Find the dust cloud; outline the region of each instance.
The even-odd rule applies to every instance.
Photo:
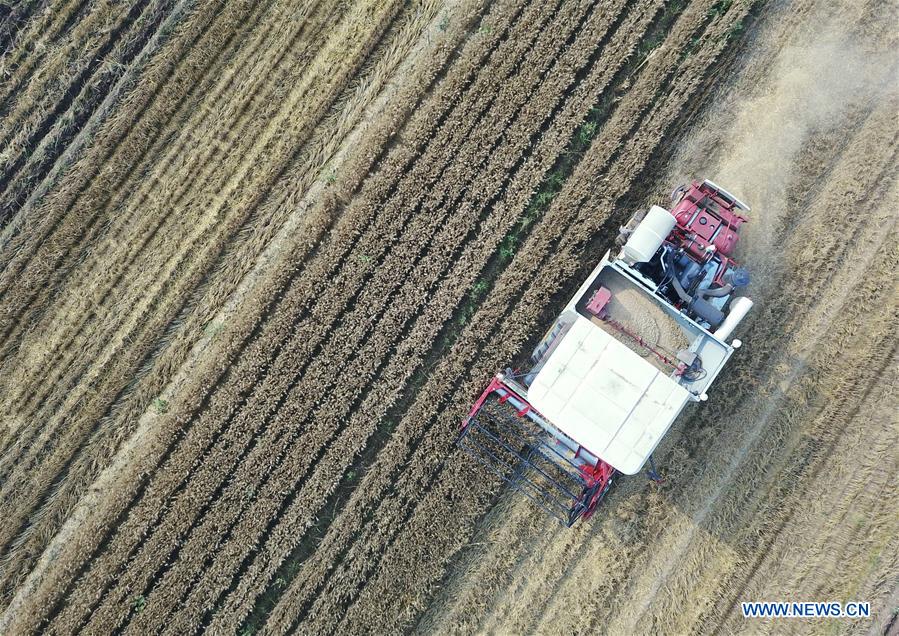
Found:
[[[720,90],[736,95],[754,95],[748,100],[726,99],[707,116],[708,122],[693,129],[702,132],[689,135],[673,163],[671,182],[681,183],[693,178],[709,178],[748,203],[752,208],[739,255],[754,272],[754,294],[764,294],[781,265],[778,246],[782,220],[800,211],[790,208],[790,188],[795,178],[802,170],[803,155],[814,152],[810,145],[811,140],[850,125],[851,114],[868,110],[865,106],[897,89],[895,53],[865,51],[858,42],[850,42],[845,31],[838,34],[838,24],[824,25],[818,23],[814,32],[792,34],[791,43],[779,51],[764,50],[777,46],[777,42],[759,42],[756,54],[737,79],[738,87],[724,87]]]

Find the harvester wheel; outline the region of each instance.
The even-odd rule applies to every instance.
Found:
[[[614,477],[610,477],[603,489],[592,497],[591,501],[583,515],[583,519],[589,519],[594,513],[596,509],[602,501],[610,489],[614,480]]]

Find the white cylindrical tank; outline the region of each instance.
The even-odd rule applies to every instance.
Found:
[[[659,206],[653,205],[642,220],[631,234],[623,248],[623,258],[629,262],[646,262],[650,260],[674,227],[676,219],[669,211]]]
[[[716,337],[723,341],[730,336],[730,335],[740,322],[753,306],[753,301],[747,297],[737,297],[731,303],[729,312],[725,319],[714,333]]]

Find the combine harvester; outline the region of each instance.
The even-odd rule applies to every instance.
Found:
[[[735,294],[749,283],[749,274],[731,258],[748,206],[709,180],[676,189],[672,211],[656,206],[632,218],[619,237],[620,254],[613,259],[609,251],[560,314],[532,354],[530,371],[499,373],[492,379],[463,422],[458,444],[567,526],[591,515],[618,473],[633,475],[652,462],[652,453],[688,402],[706,401],[708,389],[741,341],[725,342],[752,306],[752,300]]]

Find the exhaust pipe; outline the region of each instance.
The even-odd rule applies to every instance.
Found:
[[[753,301],[747,297],[738,297],[733,300],[729,313],[714,334],[719,339],[723,341],[730,336],[733,331],[753,306]]]

